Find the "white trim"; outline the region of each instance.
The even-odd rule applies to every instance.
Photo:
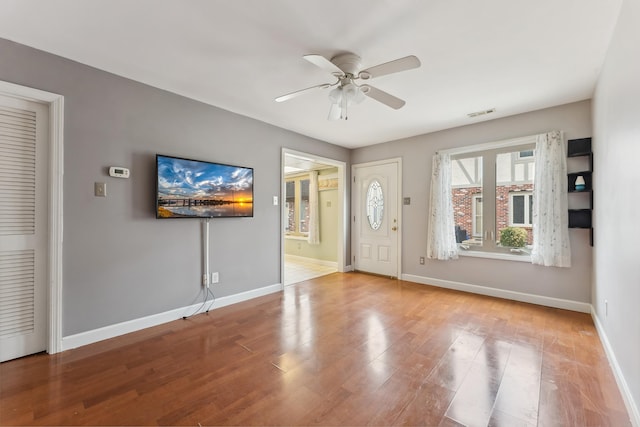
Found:
[[[535,144],[537,135],[529,135],[527,136],[521,137],[498,141],[465,146],[447,149],[438,150],[438,153],[446,153],[452,156],[460,154],[465,154],[478,151],[485,151],[505,148],[509,148],[513,146],[529,144]]]
[[[458,282],[407,274],[402,276],[402,280],[449,289],[517,301],[551,307],[586,313],[591,313],[591,304],[588,303],[550,297],[500,289]]]
[[[622,372],[614,353],[603,326],[598,317],[594,307],[592,305],[590,313],[603,346],[610,365],[614,374],[615,379],[624,401],[627,411],[630,416],[630,420],[634,427],[640,427],[640,410],[634,401],[632,394]]]
[[[356,168],[365,167],[384,165],[391,163],[398,163],[400,166],[402,162],[402,157],[394,157],[396,158],[392,158],[368,162],[355,164],[352,165],[352,169]]]
[[[62,299],[63,277],[62,271],[63,265],[63,184],[64,162],[64,96],[7,82],[0,81],[0,94],[6,96],[49,105],[49,166],[48,181],[49,185],[48,216],[48,269],[47,273],[48,287],[48,330],[47,349],[48,353],[53,354],[62,351]]]
[[[62,351],[62,315],[63,267],[63,186],[64,164],[64,132],[63,128],[64,118],[64,98],[61,96],[50,103],[50,148],[49,155],[50,159],[49,166],[49,208],[50,212],[49,231],[50,235],[49,258],[49,273],[50,283],[49,306],[49,334],[48,353],[53,354]]]
[[[90,344],[140,330],[176,320],[188,315],[203,313],[212,302],[208,300],[206,304],[199,303],[144,317],[64,337],[62,341],[63,350],[67,350]],[[275,284],[256,289],[215,299],[210,310],[216,309],[270,294],[280,292],[283,288],[281,284]]]
[[[338,263],[335,261],[324,260],[315,258],[307,257],[296,255],[285,254],[285,258],[295,261],[313,263],[319,265],[335,268],[338,269]]]
[[[287,240],[291,240],[308,241],[308,236],[301,235],[297,235],[285,234],[284,238]]]
[[[461,249],[457,252],[459,256],[468,257],[483,258],[500,260],[509,261],[524,262],[531,263],[531,258],[530,254],[521,254],[521,255],[506,253],[497,252],[481,251],[473,250],[471,249],[467,250]],[[473,247],[473,244],[468,246]]]

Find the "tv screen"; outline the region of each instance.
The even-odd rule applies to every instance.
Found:
[[[208,218],[231,217],[253,217],[253,169],[249,168],[161,155],[157,154],[156,159],[157,180],[156,211],[156,218]]]

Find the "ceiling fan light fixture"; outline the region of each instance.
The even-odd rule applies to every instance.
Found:
[[[339,120],[341,117],[341,109],[338,103],[332,103],[329,112],[327,119],[330,120]]]
[[[342,98],[342,88],[340,87],[336,87],[329,92],[329,99],[330,99],[332,103],[336,103],[336,104],[340,102]]]
[[[364,95],[358,86],[351,82],[350,82],[342,86],[343,94],[349,104],[359,104],[364,101],[365,97]]]

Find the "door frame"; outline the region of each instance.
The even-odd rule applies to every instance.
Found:
[[[46,351],[51,354],[62,351],[62,297],[63,277],[62,273],[63,261],[63,208],[64,134],[63,130],[64,122],[64,96],[3,81],[0,81],[0,95],[48,105],[49,134],[47,140],[49,145],[48,164],[48,204],[47,221],[48,225],[47,248],[47,304],[48,310],[47,317],[48,321]]]
[[[403,224],[403,209],[402,178],[403,174],[402,167],[402,157],[398,157],[363,163],[353,164],[351,168],[351,175],[353,178],[351,183],[352,187],[352,192],[351,209],[353,221],[356,221],[355,215],[357,208],[356,192],[354,187],[358,170],[360,168],[389,164],[394,163],[397,165],[397,195],[398,223],[399,233],[397,233],[397,277],[399,280],[402,276],[402,246]],[[352,226],[351,240],[352,256],[352,264],[354,271],[356,266],[355,262],[355,258],[358,254],[358,236],[356,231],[356,227]]]
[[[294,150],[283,147],[281,155],[280,199],[280,283],[284,291],[284,270],[285,246],[284,235],[286,216],[284,200],[286,195],[284,170],[285,166],[285,157],[288,155],[305,158],[325,164],[337,167],[338,171],[338,222],[337,267],[339,272],[344,272],[348,270],[345,264],[346,258],[347,242],[348,210],[347,195],[345,185],[347,181],[346,173],[347,171],[347,166],[346,162],[328,158],[309,153]]]

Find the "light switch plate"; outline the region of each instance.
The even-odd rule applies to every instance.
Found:
[[[102,182],[95,182],[94,185],[94,195],[97,197],[106,197],[106,183]]]

